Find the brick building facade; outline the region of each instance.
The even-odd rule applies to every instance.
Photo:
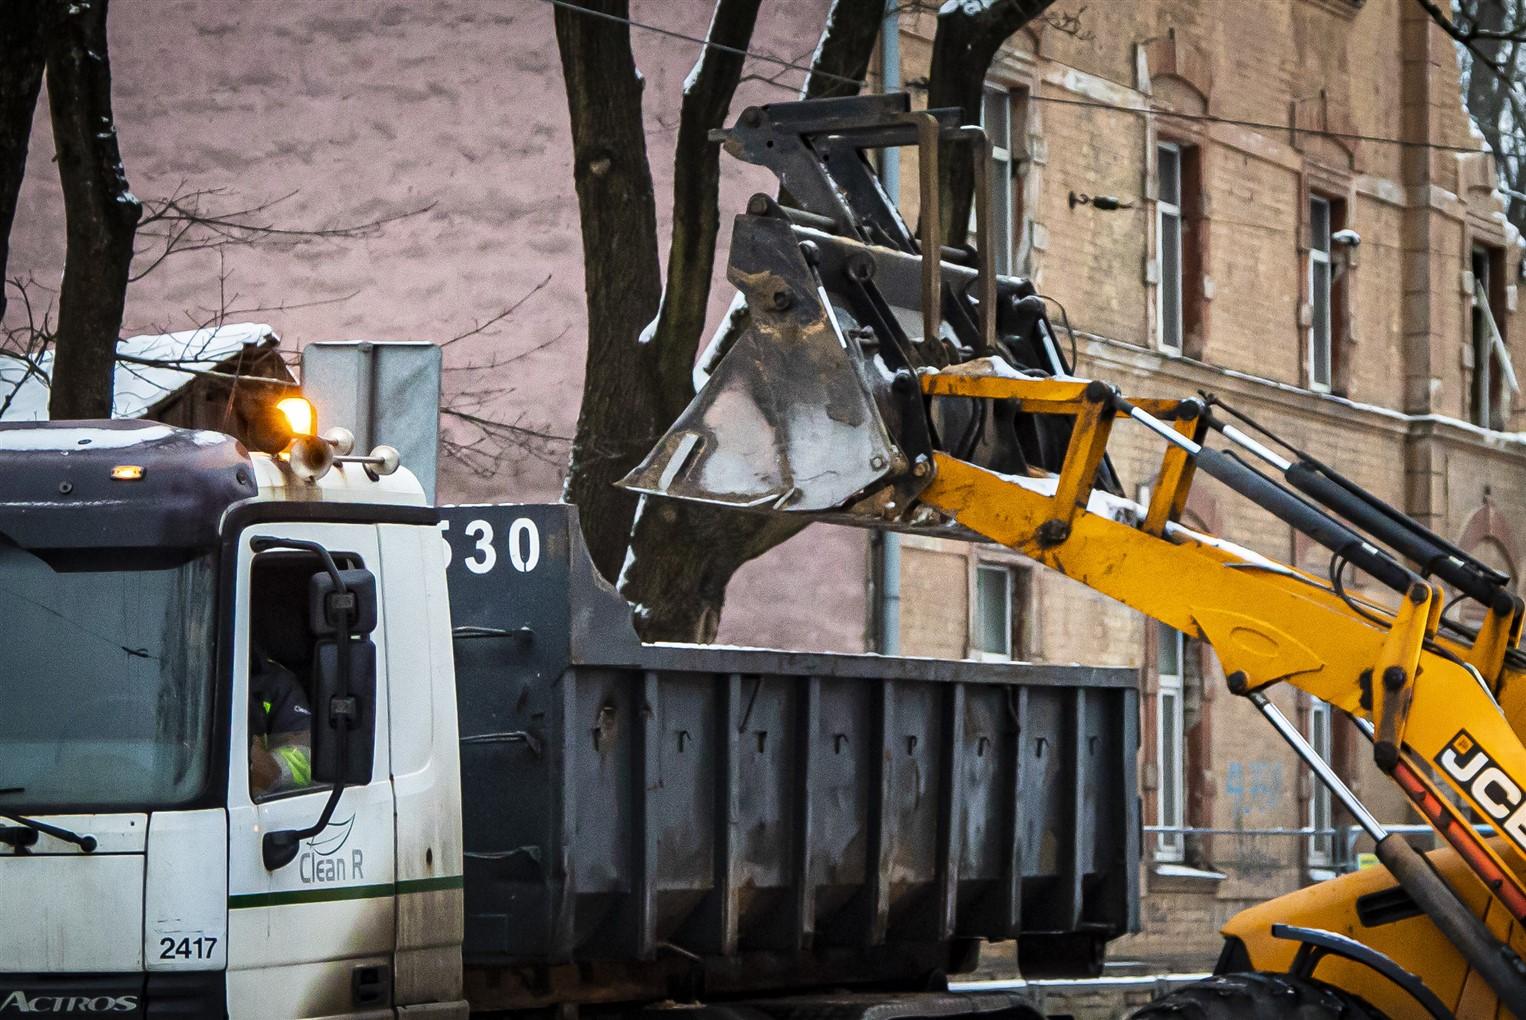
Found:
[[[1525,551],[1526,457],[1526,417],[1506,405],[1513,379],[1486,326],[1517,352],[1526,326],[1515,312],[1519,241],[1502,220],[1490,166],[1462,110],[1451,44],[1411,0],[1116,0],[1088,7],[1080,37],[1039,25],[1018,34],[992,67],[987,115],[1012,183],[996,204],[1010,215],[1003,259],[1067,310],[1081,371],[1136,393],[1183,395],[1205,388],[1241,407],[1461,544],[1514,573]],[[225,281],[237,308],[275,325],[288,349],[319,339],[449,339],[548,281],[503,326],[446,349],[447,400],[480,388],[481,366],[508,359],[480,413],[554,437],[571,435],[583,365],[582,273],[567,121],[548,6],[534,2],[226,4],[212,0],[130,0],[113,9],[114,96],[127,175],[140,195],[163,196],[184,188],[224,188],[231,208],[291,195],[273,214],[284,225],[316,226],[408,214],[364,242],[187,254],[133,285],[127,327],[154,332],[199,322]],[[982,655],[1137,666],[1146,695],[1142,758],[1147,822],[1216,830],[1300,829],[1322,808],[1303,771],[1251,709],[1228,695],[1210,654],[999,549],[904,539],[892,579],[883,549],[865,532],[817,526],[742,570],[731,587],[722,641],[855,651],[884,644],[887,591],[899,591],[898,648],[911,654]],[[1171,833],[1147,839],[1145,931],[1116,954],[1196,967],[1217,951],[1216,926],[1242,905],[1297,886],[1336,864],[1341,848],[1297,837]],[[61,210],[45,114],[38,117],[9,270],[54,281],[62,264]],[[680,83],[696,57],[692,43],[636,31],[659,206],[665,205]],[[486,475],[445,457],[444,499],[556,499],[566,446],[529,442]],[[1203,483],[1188,521],[1323,571],[1321,558],[1264,515]],[[1290,690],[1275,699],[1308,730],[1327,733],[1331,754],[1386,821],[1405,814],[1352,733]],[[767,4],[753,48],[786,55],[810,50],[827,4]],[[898,77],[920,102],[932,17],[901,16]],[[707,22],[710,0],[636,0],[635,19],[686,33]],[[1120,427],[1112,448],[1131,494],[1150,486],[1159,449]],[[772,182],[766,173],[728,160],[721,195],[724,250],[729,213]],[[791,98],[793,83],[768,66],[743,83],[735,106]],[[915,206],[911,166],[902,173],[904,204]],[[711,305],[717,322],[730,296],[721,283]]]
[[[1516,292],[1520,239],[1504,221],[1489,165],[1461,107],[1457,62],[1446,36],[1408,0],[1298,0],[1261,4],[1146,0],[1108,6],[1089,40],[1044,28],[1018,33],[988,77],[987,125],[1012,153],[1011,267],[1069,313],[1081,373],[1141,395],[1216,394],[1490,563],[1515,574],[1523,551],[1514,534],[1526,503],[1526,441],[1507,351],[1520,351]],[[1005,654],[1048,661],[1104,661],[1137,665],[1145,698],[1141,757],[1146,824],[1169,829],[1146,835],[1144,933],[1115,947],[1114,955],[1198,967],[1218,951],[1217,927],[1241,907],[1330,873],[1349,857],[1343,831],[1311,838],[1285,831],[1347,825],[1251,706],[1228,694],[1212,652],[1002,550],[927,539],[902,539],[899,551],[899,649],[914,654]],[[1324,575],[1327,556],[1245,501],[1204,479],[1187,510],[1187,522]],[[1371,764],[1365,740],[1325,706],[1289,689],[1274,698],[1316,740],[1386,821],[1411,821],[1401,799]],[[1129,494],[1143,496],[1154,479],[1162,446],[1138,428],[1118,428],[1111,448]],[[927,16],[902,24],[903,81],[925,76],[933,23]]]

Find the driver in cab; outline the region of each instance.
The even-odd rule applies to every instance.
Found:
[[[311,711],[303,688],[291,671],[256,648],[251,655],[250,686],[250,787],[255,799],[312,786],[310,745]]]

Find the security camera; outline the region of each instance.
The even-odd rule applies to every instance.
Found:
[[[1331,240],[1334,244],[1346,247],[1353,248],[1357,247],[1361,242],[1361,238],[1357,231],[1347,228],[1336,232],[1331,236]]]

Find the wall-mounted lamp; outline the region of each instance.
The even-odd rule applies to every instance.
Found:
[[[1068,204],[1072,210],[1079,205],[1089,205],[1101,211],[1112,211],[1133,208],[1133,202],[1122,200],[1114,196],[1104,195],[1093,196],[1088,194],[1071,191],[1068,196]]]
[[[1345,228],[1330,235],[1331,246],[1334,251],[1332,282],[1340,280],[1349,269],[1356,264],[1356,251],[1361,242],[1360,234],[1355,229]]]

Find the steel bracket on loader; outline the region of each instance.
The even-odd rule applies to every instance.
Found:
[[[767,105],[745,109],[732,129],[716,133],[732,156],[770,168],[781,181],[781,199],[756,194],[734,225],[727,275],[746,303],[745,327],[726,339],[707,383],[647,458],[620,483],[629,489],[742,509],[807,513],[822,519],[872,520],[890,528],[960,534],[963,530],[915,499],[931,480],[935,452],[946,452],[1005,474],[1058,471],[1071,436],[1071,418],[1025,414],[1014,400],[930,396],[922,380],[940,371],[1040,378],[1065,377],[1071,371],[1031,281],[996,274],[989,224],[989,142],[981,128],[959,125],[957,110],[912,111],[906,94]],[[882,186],[867,154],[886,147],[917,147],[922,237],[940,238],[938,159],[942,145],[973,146],[976,170],[976,246],[939,246],[931,259]],[[1103,487],[1117,492],[1116,476],[1104,461],[1098,478]]]

